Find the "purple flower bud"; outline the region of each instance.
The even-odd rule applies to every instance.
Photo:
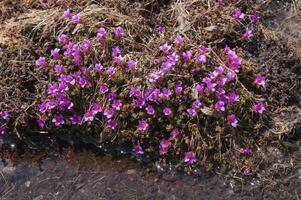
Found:
[[[140,109],[144,106],[145,102],[143,99],[139,98],[139,99],[134,100],[134,106],[132,107],[136,108],[140,108]]]
[[[168,88],[164,87],[162,90],[162,93],[160,94],[160,98],[167,98],[171,96],[172,94],[172,93]]]
[[[70,10],[71,9],[68,9],[64,11],[63,16],[64,18],[68,19],[72,19],[72,14]]]
[[[123,59],[125,59],[120,55],[113,57],[114,61],[114,64],[115,62],[118,66],[119,65],[123,63]]]
[[[81,22],[81,18],[78,14],[73,16],[72,17],[72,22],[76,24],[80,24]]]
[[[115,113],[116,112],[112,109],[106,109],[104,112],[104,116],[105,116],[109,119],[113,117]]]
[[[114,76],[116,72],[116,68],[112,66],[111,66],[107,69],[106,73],[110,76]]]
[[[181,81],[178,81],[175,86],[175,92],[178,96],[179,95],[181,94],[183,90],[182,83]]]
[[[115,39],[119,39],[125,36],[125,33],[123,28],[121,27],[117,27],[114,32],[114,35]]]
[[[70,118],[70,121],[72,125],[81,125],[82,123],[82,118],[80,116],[76,115],[72,115]]]
[[[238,102],[239,102],[239,95],[234,92],[233,92],[229,94],[228,99],[230,103],[234,104]]]
[[[0,127],[0,135],[4,135],[6,133],[6,129],[4,127]]]
[[[195,117],[197,114],[196,110],[193,108],[189,108],[186,110],[190,117]]]
[[[159,48],[163,53],[167,55],[168,54],[169,54],[170,49],[171,51],[172,45],[168,45],[166,42],[165,44],[159,47]]]
[[[244,19],[245,18],[245,14],[238,8],[236,8],[233,12],[232,17],[238,20]]]
[[[92,122],[94,120],[94,116],[95,116],[92,111],[89,111],[84,114],[84,118],[83,118],[85,122],[90,121]]]
[[[129,69],[134,71],[135,69],[136,71],[136,67],[138,62],[133,60],[129,60],[127,64],[128,64]]]
[[[44,128],[46,125],[46,120],[42,118],[41,118],[37,120],[37,123],[40,128]]]
[[[197,84],[195,88],[196,92],[200,95],[203,94],[204,90],[205,89],[204,84]]]
[[[98,63],[96,64],[95,64],[94,68],[97,73],[98,71],[98,73],[102,71],[103,69],[103,68],[102,64]]]
[[[184,40],[184,39],[181,35],[177,35],[179,36],[176,36],[175,41],[176,46],[178,46],[178,47],[182,45]]]
[[[200,108],[202,104],[201,103],[198,99],[196,100],[192,103],[192,108],[197,110],[198,109]]]
[[[227,72],[226,76],[227,82],[228,82],[232,81],[235,77],[236,76],[235,73],[234,73],[230,71],[228,72]]]
[[[195,59],[196,59],[196,63],[201,64],[203,64],[207,62],[207,59],[205,55],[201,54],[200,54],[198,55],[197,55]]]
[[[252,172],[251,168],[247,167],[244,167],[243,169],[243,173],[245,176],[249,176],[253,173]]]
[[[117,99],[113,100],[112,107],[114,109],[119,111],[121,108],[122,104],[120,100],[115,100]]]
[[[160,34],[164,34],[165,30],[165,27],[161,25],[161,26],[158,27],[157,30],[159,33]]]
[[[244,155],[246,156],[250,154],[251,150],[247,147],[242,147],[244,148],[240,148],[240,152]]]
[[[263,75],[259,74],[256,76],[256,78],[254,82],[256,85],[260,86],[264,86],[265,84],[265,77]]]
[[[46,67],[47,66],[47,62],[45,57],[39,57],[38,61],[37,59],[36,62],[36,66],[40,67],[43,68],[41,67]]]
[[[223,101],[220,100],[216,102],[218,103],[215,104],[215,109],[218,111],[225,111],[225,106],[224,108],[225,104]]]
[[[176,128],[172,130],[171,132],[171,136],[174,140],[179,134],[179,130]]]
[[[53,119],[52,117],[52,121],[56,126],[60,126],[66,123],[65,122],[65,121],[63,116],[61,115],[54,115]]]
[[[243,35],[242,38],[246,40],[251,39],[254,35],[253,34],[253,30],[249,29],[246,29],[246,31]]]
[[[88,39],[84,39],[81,45],[81,48],[84,54],[86,55],[90,53],[91,49],[91,41]]]
[[[168,149],[171,144],[172,143],[168,140],[164,139],[160,141],[160,146],[159,147],[161,156],[162,154],[166,154],[168,151]]]
[[[5,120],[7,120],[9,117],[9,113],[7,111],[4,111],[0,112],[0,117]]]
[[[117,121],[113,119],[109,119],[107,122],[108,127],[112,129],[112,130],[116,130],[114,129],[118,126],[118,122]]]
[[[190,151],[191,152],[185,152],[184,157],[184,162],[190,164],[192,164],[196,162],[197,161],[196,156],[194,152]]]
[[[54,67],[54,71],[59,74],[64,74],[64,69],[62,65],[58,64],[57,63]]]
[[[58,39],[59,43],[62,45],[68,45],[69,43],[69,39],[67,35],[63,34],[59,36]]]
[[[148,115],[154,115],[155,114],[155,110],[154,109],[151,105],[149,105],[144,109],[146,110]]]
[[[133,150],[137,155],[141,155],[145,153],[144,152],[141,146],[139,145],[135,145],[133,146]]]
[[[182,59],[185,61],[183,62],[189,62],[191,60],[192,56],[192,52],[190,51],[186,51],[188,52],[183,52],[180,54]]]
[[[103,27],[99,28],[97,34],[97,38],[100,43],[104,43],[106,39],[106,32],[105,28],[101,28]]]
[[[256,103],[255,105],[253,105],[252,109],[256,112],[262,114],[265,110],[265,104],[261,102]]]
[[[146,120],[139,120],[138,125],[137,127],[139,131],[146,131],[149,127],[149,125]]]
[[[88,80],[84,77],[80,77],[79,82],[80,87],[83,88],[88,84]]]
[[[172,110],[169,108],[167,107],[163,109],[163,112],[165,116],[169,116],[172,115]]]
[[[100,92],[103,94],[107,93],[109,90],[108,86],[105,84],[100,84]]]
[[[51,55],[53,59],[58,60],[60,59],[60,49],[58,48],[54,48],[56,49],[51,50]]]
[[[255,24],[259,21],[260,17],[258,15],[254,14],[252,15],[251,16],[250,14],[249,19],[252,24]]]
[[[89,110],[90,110],[90,113],[91,111],[93,115],[95,115],[103,111],[103,104],[99,102],[94,102],[91,106]]]
[[[111,92],[107,94],[107,98],[111,101],[115,100],[117,98],[117,94],[113,92]]]
[[[238,123],[238,121],[235,114],[231,114],[227,116],[227,118],[228,124],[232,126],[233,127],[237,127]]]
[[[114,57],[118,56],[121,52],[121,48],[119,47],[116,47],[112,48],[112,57]]]

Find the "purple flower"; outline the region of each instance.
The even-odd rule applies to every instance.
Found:
[[[6,133],[6,129],[4,127],[0,127],[0,135],[4,135]]]
[[[185,152],[184,157],[184,162],[190,164],[192,164],[196,162],[197,161],[196,156],[194,152],[190,151],[191,152]]]
[[[250,154],[251,150],[247,147],[242,147],[244,148],[240,148],[240,152],[244,155],[246,156]]]
[[[254,82],[256,85],[260,86],[264,86],[265,84],[265,77],[263,75],[259,74],[256,76],[256,78]]]
[[[195,117],[197,114],[196,110],[193,108],[189,108],[186,110],[190,117]]]
[[[130,89],[129,96],[132,97],[141,97],[142,93],[141,88],[141,86],[137,86],[139,87],[131,87]]]
[[[43,103],[38,106],[39,108],[39,112],[44,113],[48,110],[47,109],[46,103]]]
[[[238,20],[243,19],[244,19],[245,15],[239,8],[236,8],[233,13],[232,16],[233,17]]]
[[[72,22],[76,24],[80,24],[81,22],[81,18],[78,14],[73,16],[72,17]]]
[[[39,57],[38,61],[37,59],[36,62],[36,66],[41,67],[46,67],[47,66],[47,62],[45,57]]]
[[[149,125],[146,120],[139,120],[137,128],[138,128],[138,130],[142,131],[146,131],[149,127]]]
[[[172,93],[168,88],[164,87],[162,90],[161,94],[160,95],[161,98],[167,98],[171,96],[172,94]]]
[[[197,110],[198,109],[201,107],[201,103],[198,99],[196,100],[192,103],[192,108]]]
[[[109,89],[107,85],[103,83],[104,84],[100,84],[100,92],[103,94],[107,93],[109,90]]]
[[[83,88],[88,84],[88,80],[84,77],[80,77],[79,82],[80,87]]]
[[[195,88],[196,92],[200,95],[201,94],[203,94],[204,90],[205,89],[204,84],[197,84]]]
[[[127,64],[128,64],[129,69],[134,71],[135,69],[136,71],[136,67],[138,62],[133,60],[129,60]]]
[[[165,44],[159,47],[160,51],[161,51],[165,54],[169,54],[170,49],[171,51],[172,45],[168,45],[166,42]]]
[[[37,120],[37,123],[40,128],[44,128],[46,125],[46,120],[42,118],[41,118]]]
[[[51,51],[51,55],[53,59],[58,60],[60,59],[60,49],[58,48],[53,49]]]
[[[243,169],[243,173],[245,176],[249,176],[253,173],[252,172],[251,168],[247,167],[244,167]]]
[[[230,103],[234,104],[238,102],[239,102],[239,95],[234,92],[233,92],[228,95],[228,99]]]
[[[201,54],[200,54],[196,56],[196,63],[201,64],[203,64],[207,62],[207,59],[205,55]]]
[[[116,68],[112,66],[111,66],[107,69],[106,73],[110,76],[114,76],[116,72]]]
[[[63,17],[67,19],[71,19],[72,18],[72,14],[70,10],[71,9],[68,9],[64,11],[63,16]]]
[[[58,64],[57,63],[54,67],[54,71],[59,74],[63,74],[64,73],[64,69],[62,65]]]
[[[115,63],[118,65],[122,64],[124,59],[121,55],[119,55],[114,57],[113,56],[114,62]]]
[[[163,112],[165,116],[169,116],[172,115],[172,110],[169,108],[167,107],[163,109]]]
[[[70,117],[70,121],[72,125],[81,125],[82,121],[82,118],[79,116],[77,115],[73,115]]]
[[[121,27],[117,27],[114,32],[114,36],[116,39],[120,39],[120,38],[124,37],[125,33],[123,28]]]
[[[228,124],[232,126],[233,127],[237,127],[238,123],[238,121],[235,114],[231,114],[227,116],[227,118]]]
[[[81,44],[81,48],[84,54],[86,54],[86,55],[90,53],[91,49],[91,41],[88,39],[84,39],[82,43]]]
[[[52,121],[56,126],[60,126],[66,123],[65,122],[65,121],[63,116],[61,115],[54,115],[53,119],[52,117]]]
[[[95,115],[103,111],[103,104],[99,102],[94,102],[91,106],[90,111],[91,111],[93,115]]]
[[[101,28],[103,27],[99,28],[97,34],[97,38],[100,43],[104,43],[106,39],[106,32],[105,28]]]
[[[113,109],[107,109],[104,111],[104,115],[109,119],[113,117],[115,113]]]
[[[160,147],[159,145],[160,153],[161,154],[166,154],[168,151],[168,149],[171,144],[172,143],[168,140],[164,139],[160,141]]]
[[[181,94],[183,89],[182,82],[180,81],[178,81],[175,86],[175,92],[178,96],[179,95]]]
[[[253,110],[258,113],[262,114],[265,110],[265,104],[261,102],[259,102],[254,105],[253,106]]]
[[[141,155],[145,153],[144,152],[141,146],[139,145],[135,145],[133,146],[133,150],[137,155]]]
[[[151,105],[149,105],[144,109],[146,110],[148,115],[154,115],[155,114],[155,110],[154,109]]]
[[[120,110],[122,105],[121,101],[119,100],[115,100],[117,99],[113,100],[112,107],[113,108],[116,110]]]
[[[192,52],[190,51],[186,51],[188,52],[183,52],[180,54],[182,59],[185,61],[183,62],[189,62],[192,57]]]
[[[98,71],[98,73],[102,71],[103,69],[103,68],[102,64],[98,63],[96,64],[95,64],[94,68],[97,73]]]
[[[140,108],[140,109],[144,106],[145,102],[146,101],[141,98],[138,99],[135,99],[134,102],[134,106],[132,107],[136,108]]]
[[[107,122],[108,128],[109,126],[112,130],[116,130],[114,129],[118,126],[118,122],[117,121],[113,119],[109,119]]]
[[[253,34],[253,30],[249,29],[246,29],[246,31],[243,35],[242,38],[247,40],[252,38],[254,35]]]
[[[176,36],[175,41],[176,46],[181,46],[183,43],[184,39],[181,35],[177,35],[179,36]]]
[[[250,14],[249,19],[252,24],[255,24],[259,21],[260,17],[258,15],[254,14],[252,15],[251,16]]]
[[[220,100],[218,101],[217,101],[215,105],[215,109],[218,111],[225,111],[225,102],[224,102]]]
[[[118,56],[121,52],[121,48],[117,46],[117,47],[112,48],[112,57],[114,57]]]
[[[161,27],[160,25],[157,29],[160,34],[163,34],[165,31],[165,27],[161,25]]]
[[[58,97],[58,102],[59,106],[63,109],[67,109],[69,110],[73,107],[73,103],[66,97],[62,95],[61,95],[59,96]],[[52,105],[53,103],[53,107],[54,109],[55,104],[53,101]]]
[[[95,116],[94,115],[92,111],[89,111],[85,113],[83,118],[85,122],[89,121],[93,121]]]
[[[171,133],[171,137],[175,139],[179,134],[179,130],[176,128],[172,130]]]
[[[62,45],[67,45],[69,43],[69,39],[67,35],[63,34],[59,36],[58,39],[59,43]]]
[[[5,120],[7,120],[9,117],[9,113],[7,111],[4,111],[0,112],[0,117]]]
[[[232,81],[235,77],[236,76],[234,72],[228,71],[226,75],[227,81],[228,82]]]
[[[117,94],[115,92],[111,92],[107,94],[107,98],[111,101],[115,100],[117,98]]]

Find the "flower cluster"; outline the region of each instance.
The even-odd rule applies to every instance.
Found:
[[[212,48],[202,45],[196,50],[185,45],[185,41],[182,35],[175,36],[173,41],[167,41],[157,48],[159,53],[154,57],[150,56],[153,62],[147,62],[135,59],[133,52],[125,52],[126,42],[121,42],[126,35],[126,31],[120,25],[111,32],[105,27],[100,27],[95,34],[96,40],[86,38],[78,42],[64,34],[58,36],[59,47],[52,49],[50,58],[42,57],[38,58],[36,62],[38,69],[49,70],[52,82],[48,85],[45,100],[38,105],[38,126],[42,128],[63,127],[75,127],[83,129],[90,127],[96,127],[96,129],[89,129],[108,133],[108,137],[114,138],[121,133],[125,133],[124,138],[133,143],[133,151],[138,155],[145,154],[147,145],[156,143],[157,153],[162,156],[175,153],[180,146],[184,150],[180,153],[184,162],[190,165],[198,162],[198,153],[195,147],[186,142],[192,139],[191,126],[196,126],[200,128],[217,116],[212,125],[223,124],[224,128],[234,130],[239,128],[240,120],[236,112],[240,107],[245,106],[244,96],[237,81],[240,70],[243,66],[243,60],[234,50],[227,46],[220,52],[221,56],[226,59],[220,64],[212,60]],[[265,109],[264,102],[258,102],[253,105],[247,105],[246,109],[261,114]],[[80,15],[74,15],[67,9],[64,13],[64,18],[71,20],[75,23],[81,23]],[[258,75],[253,83],[260,87],[264,86],[265,79],[262,75]],[[233,14],[234,19],[242,20],[246,15],[237,9]],[[253,31],[248,31],[243,38],[250,39]],[[255,23],[259,20],[254,16],[250,17],[251,23]],[[102,53],[97,55],[94,47],[101,49]],[[207,110],[214,114],[208,114]]]

